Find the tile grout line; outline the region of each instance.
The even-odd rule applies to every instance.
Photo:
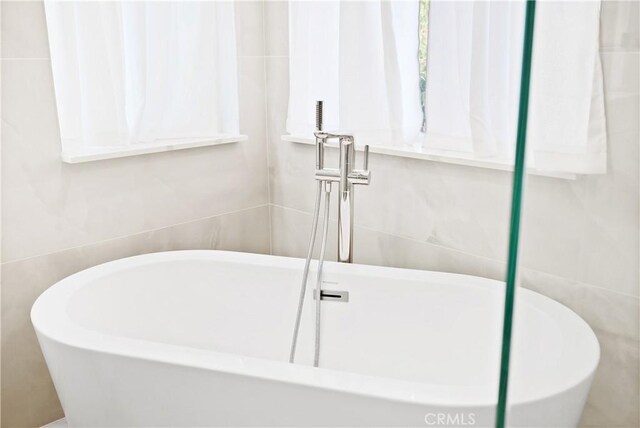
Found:
[[[412,238],[402,236],[386,232],[366,226],[358,225],[354,226],[358,228],[396,238],[406,240],[423,245],[427,245],[464,255],[495,263],[506,264],[506,261],[502,261],[488,257],[471,253],[457,249]],[[629,298],[640,300],[640,296],[636,296],[628,293],[610,289],[597,285],[578,280],[563,277],[556,274],[537,269],[525,267],[521,267],[521,270],[541,273],[559,279],[576,283],[582,286],[616,294]],[[311,217],[311,213],[301,210],[272,203],[271,206],[299,213]]]
[[[271,199],[270,160],[270,137],[269,112],[268,82],[267,73],[267,61],[266,24],[266,15],[265,0],[262,0],[262,23],[263,27],[262,32],[262,40],[263,54],[262,58],[263,66],[264,103],[265,127],[264,132],[266,152],[266,171],[268,208],[269,236],[269,253],[273,255],[273,242],[271,204]]]
[[[209,219],[213,219],[219,217],[236,214],[247,211],[256,210],[265,207],[269,207],[268,203],[261,204],[241,209],[225,212],[209,216],[200,217],[195,219],[180,222],[158,228],[148,229],[133,233],[109,238],[91,242],[85,244],[69,247],[62,248],[57,250],[26,257],[1,262],[0,266],[7,265],[12,263],[21,262],[36,258],[48,256],[59,253],[72,250],[79,249],[98,244],[104,244],[113,241],[134,236],[161,231],[167,229],[184,225]]]

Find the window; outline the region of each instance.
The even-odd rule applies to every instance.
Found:
[[[232,2],[69,2],[47,1],[45,5],[55,91],[60,127],[63,156],[92,155],[123,150],[136,150],[170,144],[196,144],[209,140],[238,134],[238,114],[235,34]]]
[[[290,2],[290,97],[287,129],[291,135],[313,135],[313,103],[318,99],[325,100],[326,128],[352,131],[358,141],[383,147],[506,164],[512,163],[515,142],[524,21],[524,1],[500,2],[453,2],[445,0],[418,0],[403,2],[380,1],[363,2]],[[529,112],[529,164],[536,169],[562,173],[603,173],[606,169],[606,138],[601,67],[598,51],[600,2],[544,2],[538,5]]]

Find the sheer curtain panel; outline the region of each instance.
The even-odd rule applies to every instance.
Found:
[[[226,134],[238,134],[237,66],[233,4],[228,2],[79,2],[46,1],[45,6],[54,83],[63,151],[69,153],[142,144],[158,144],[204,140]]]
[[[325,100],[325,128],[352,132],[366,142],[390,144],[402,144],[415,141],[420,131],[422,117],[419,88],[418,43],[418,1],[371,1],[362,2],[330,1],[289,1],[290,33],[290,92],[287,131],[293,135],[310,136],[314,129],[314,100]]]
[[[426,131],[425,148],[481,159],[494,159],[512,162],[514,154],[522,52],[524,1],[501,1],[455,2],[444,0],[431,0],[429,22],[430,26],[426,86]],[[606,172],[606,133],[602,73],[599,54],[599,1],[547,1],[538,3],[534,40],[528,134],[528,165],[542,171],[583,174]]]

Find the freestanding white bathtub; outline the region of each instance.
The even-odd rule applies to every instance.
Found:
[[[325,263],[325,288],[349,291],[349,302],[323,302],[321,368],[312,368],[314,307],[311,290],[307,294],[295,366],[287,362],[303,264],[301,259],[216,251],[183,251],[150,254],[118,260],[82,271],[59,282],[41,295],[32,308],[32,320],[68,421],[71,427],[202,426],[493,426],[497,393],[504,287],[501,282],[469,276],[423,271],[331,263]],[[577,426],[599,358],[599,343],[586,323],[566,307],[529,290],[518,289],[512,358],[508,423],[512,426]]]

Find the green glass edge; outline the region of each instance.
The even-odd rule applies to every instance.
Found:
[[[508,262],[505,299],[500,372],[499,389],[496,418],[496,428],[505,428],[507,404],[507,396],[513,317],[514,302],[517,272],[521,211],[525,168],[526,138],[533,40],[535,10],[536,0],[527,0],[526,7],[524,38],[521,78],[515,165],[513,182]]]

